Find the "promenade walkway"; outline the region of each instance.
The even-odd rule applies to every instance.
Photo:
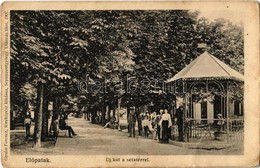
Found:
[[[154,140],[145,138],[137,135],[135,138],[130,138],[125,131],[119,131],[116,129],[111,129],[109,128],[105,129],[99,125],[90,123],[82,118],[69,117],[67,121],[73,128],[78,135],[72,138],[70,138],[64,134],[61,134],[57,141],[55,146],[54,153],[59,154],[64,154],[73,155],[77,154],[84,155],[143,155],[170,155],[203,154],[220,154],[223,152],[228,152],[225,150],[214,150],[190,149],[173,145],[173,143],[165,144],[161,144]]]

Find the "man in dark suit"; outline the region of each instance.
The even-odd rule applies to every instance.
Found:
[[[72,138],[72,135],[75,136],[77,135],[72,128],[72,127],[67,124],[65,120],[64,116],[62,116],[59,121],[59,128],[62,130],[68,130],[69,134],[69,137]]]
[[[183,106],[178,106],[180,107],[176,110],[176,114],[178,129],[178,135],[179,135],[178,139],[179,141],[183,141],[184,140],[183,133],[184,130],[183,129],[184,119]]]
[[[129,133],[130,134],[129,137],[132,137],[132,134],[134,138],[135,136],[135,129],[136,119],[135,110],[133,106],[132,108],[131,106],[130,111],[128,118]]]

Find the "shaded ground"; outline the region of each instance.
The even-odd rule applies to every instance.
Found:
[[[11,154],[41,154],[52,154],[55,146],[53,141],[46,141],[41,143],[42,149],[37,149],[37,150],[33,148],[33,141],[31,136],[29,139],[26,139],[25,137],[25,133],[23,132],[11,132],[11,142],[10,146],[11,150]]]
[[[83,155],[137,155],[135,154],[144,155],[186,155],[203,154],[207,155],[212,154],[212,155],[231,154],[243,154],[243,145],[239,144],[222,146],[223,142],[214,141],[212,140],[204,141],[200,143],[195,143],[191,142],[188,146],[184,143],[175,144],[177,143],[172,141],[168,144],[161,144],[156,141],[150,138],[146,139],[140,136],[136,136],[136,138],[129,138],[126,130],[120,131],[112,129],[103,129],[100,125],[92,124],[82,118],[78,118],[70,117],[68,122],[73,128],[78,135],[74,138],[70,138],[62,132],[60,134],[55,146],[53,141],[43,142],[43,146],[41,150],[36,150],[32,148],[32,140],[24,140],[24,133],[18,133],[12,134],[11,139],[12,143],[11,144],[12,148],[11,149],[12,154],[57,154],[74,155],[78,154]]]

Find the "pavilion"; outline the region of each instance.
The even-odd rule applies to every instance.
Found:
[[[218,114],[222,114],[223,117],[227,119],[234,118],[243,118],[243,86],[244,76],[224,63],[214,56],[205,51],[204,53],[199,56],[183,69],[173,77],[166,82],[174,89],[173,94],[180,96],[183,104],[185,112],[184,117],[187,118],[202,120],[201,119],[207,120],[207,122],[212,122],[216,118]]]

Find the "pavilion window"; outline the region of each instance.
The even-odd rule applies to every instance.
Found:
[[[234,115],[239,116],[243,116],[243,104],[239,101],[234,101]]]

